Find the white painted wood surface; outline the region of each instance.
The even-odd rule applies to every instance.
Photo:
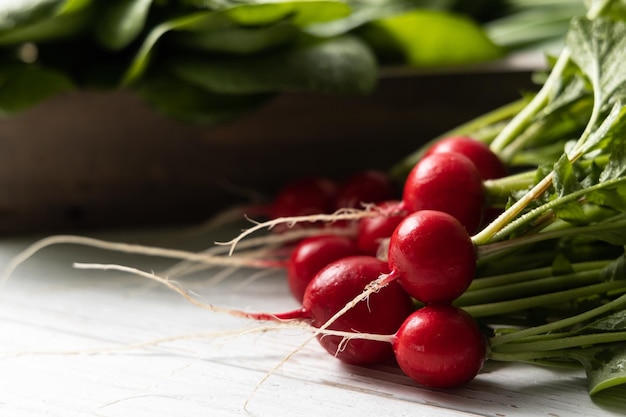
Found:
[[[112,262],[159,271],[173,262],[65,245],[44,249],[20,267],[0,290],[0,417],[77,416],[135,417],[187,416],[235,416],[244,415],[276,417],[319,416],[509,416],[617,416],[626,414],[626,389],[617,387],[592,400],[587,395],[583,372],[549,370],[527,365],[505,365],[488,363],[481,374],[467,386],[448,392],[417,387],[392,364],[367,369],[343,365],[312,342],[259,385],[265,376],[293,349],[309,337],[307,333],[294,329],[215,337],[216,332],[257,328],[258,324],[199,309],[165,287],[138,277],[116,272],[73,270],[72,262]],[[180,281],[188,288],[204,300],[221,306],[273,312],[296,308],[280,272],[243,285],[251,271],[242,271],[218,284],[212,283],[210,271]],[[171,246],[181,242],[166,231],[105,235],[111,239]],[[34,237],[6,238],[0,242],[0,260],[3,264],[33,241]],[[132,345],[178,336],[187,338],[141,347]]]

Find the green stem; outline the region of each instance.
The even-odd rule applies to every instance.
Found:
[[[505,228],[532,202],[548,190],[552,183],[552,178],[555,172],[551,172],[546,176],[527,193],[523,195],[520,199],[488,225],[480,232],[472,237],[472,240],[475,245],[483,245],[495,239],[501,230]]]
[[[607,188],[626,182],[626,176],[622,176],[611,180],[608,180],[552,200],[534,209],[515,219],[508,219],[506,224],[502,224],[499,217],[482,231],[472,238],[475,244],[487,244],[488,240],[497,241],[502,239],[506,236],[549,210],[553,209],[560,205],[575,201],[581,198],[586,194],[595,191]],[[530,194],[529,191],[520,201]]]
[[[597,344],[620,342],[626,341],[626,331],[619,332],[597,333],[573,336],[540,341],[523,342],[502,344],[491,348],[493,352],[494,347],[498,352],[503,353],[533,352],[541,352],[559,350],[575,347],[586,346]]]
[[[466,292],[468,292],[490,288],[538,279],[552,276],[553,271],[553,267],[538,268],[510,273],[496,275],[488,277],[482,277],[474,280]],[[599,261],[592,261],[575,263],[571,265],[572,269],[574,273],[583,272],[593,270],[602,269],[614,261],[608,260],[601,260]]]
[[[503,155],[506,146],[519,135],[531,123],[533,118],[548,102],[553,90],[557,86],[566,67],[569,62],[570,56],[569,50],[566,47],[561,53],[544,84],[537,94],[533,98],[511,121],[492,142],[490,146],[493,151],[502,157],[504,162],[507,162],[511,155]]]
[[[517,191],[526,189],[533,185],[537,171],[532,170],[496,179],[482,181],[485,192],[485,197],[487,201],[506,201],[513,191]]]
[[[567,328],[594,318],[600,315],[605,314],[626,306],[626,294],[621,296],[603,305],[574,316],[566,318],[546,324],[525,329],[499,336],[495,336],[490,339],[490,344],[492,347],[506,343],[516,341],[528,336],[551,332]],[[599,285],[616,284],[616,281]],[[608,291],[606,289],[597,293]]]
[[[551,351],[549,354],[545,352],[527,352],[505,353],[490,351],[488,354],[488,359],[503,362],[526,362],[537,363],[537,361],[548,358],[567,357],[567,351]],[[576,368],[580,367],[580,363],[575,363]],[[549,362],[550,365],[554,365],[554,362]]]
[[[566,46],[561,52],[557,60],[544,84],[528,105],[521,110],[491,143],[491,149],[501,157],[506,163],[514,155],[510,152],[506,152],[505,148],[518,136],[519,136],[528,125],[532,123],[534,116],[549,102],[550,96],[554,90],[560,83],[562,75],[570,61],[571,54],[569,50]],[[593,2],[586,16],[589,20],[597,17],[611,4],[610,0]],[[519,147],[518,143],[515,147]]]
[[[528,281],[507,284],[494,287],[475,290],[469,290],[455,301],[455,305],[463,307],[488,303],[500,302],[502,300],[519,299],[519,297],[525,297],[534,294],[542,294],[548,292],[561,291],[575,287],[601,282],[603,281],[603,269],[598,269],[557,276],[546,276]]]
[[[468,306],[462,308],[475,318],[488,317],[512,313],[548,305],[553,305],[571,301],[578,298],[600,294],[611,291],[626,291],[626,282],[612,281],[573,289],[509,300]],[[504,338],[508,336],[514,339],[513,335],[500,336]]]

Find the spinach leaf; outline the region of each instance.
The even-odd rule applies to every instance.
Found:
[[[46,42],[54,40],[70,38],[85,32],[88,25],[92,18],[93,9],[87,7],[92,0],[66,0],[65,2],[59,1],[55,2],[54,7],[49,10],[46,8],[47,13],[38,12],[33,14],[30,19],[21,19],[18,24],[10,25],[10,19],[3,21],[2,10],[0,10],[0,45],[17,45],[27,42]],[[2,30],[2,26],[8,25],[12,27],[8,30]]]
[[[75,86],[71,80],[64,74],[54,70],[31,65],[24,64],[4,68],[0,70],[0,114],[6,115],[18,112],[26,109],[42,101],[60,93],[74,90]]]
[[[260,56],[204,59],[177,59],[170,62],[171,71],[182,79],[216,93],[227,94],[255,94],[287,90],[294,91],[345,93],[370,93],[376,84],[376,62],[372,53],[367,46],[355,37],[344,36],[321,41],[308,42],[286,50]]]
[[[371,22],[409,12],[418,9],[447,10],[452,7],[455,2],[451,0],[368,0],[362,1],[354,0],[348,2],[353,12],[346,17],[335,19],[329,22],[315,23],[308,25],[305,29],[306,32],[314,36],[327,37],[342,35],[366,25]],[[415,34],[417,37],[417,30]]]
[[[203,32],[186,32],[173,34],[172,40],[181,47],[207,51],[230,53],[243,55],[256,53],[264,51],[289,43],[295,39],[298,33],[298,28],[292,23],[288,21],[283,21],[275,24],[258,28],[238,27],[231,27]]]
[[[194,86],[166,73],[148,76],[139,83],[137,91],[144,100],[159,112],[174,119],[194,124],[212,124],[231,120],[257,108],[268,100],[269,95],[250,95],[240,96],[216,94]]]
[[[143,74],[148,66],[150,56],[158,41],[168,32],[179,31],[204,32],[233,27],[237,25],[252,26],[260,26],[275,23],[289,17],[292,23],[298,25],[307,25],[318,20],[324,21],[345,16],[351,12],[349,8],[344,2],[333,0],[314,0],[279,2],[273,2],[266,0],[262,2],[236,5],[216,11],[206,10],[192,13],[163,22],[157,25],[148,33],[123,78],[122,85],[129,85],[138,80]]]
[[[97,21],[94,33],[97,41],[104,46],[112,50],[119,50],[127,46],[138,37],[145,26],[149,11],[152,4],[152,0],[109,0],[109,3]]]
[[[374,21],[365,27],[360,33],[381,55],[390,57],[399,56],[409,65],[422,67],[464,64],[495,59],[503,56],[503,50],[492,42],[481,27],[467,17],[448,12],[429,10],[415,10],[410,12],[395,16]],[[417,26],[424,32],[423,36],[416,35],[415,30]]]
[[[0,33],[6,31],[12,30],[27,25],[32,24],[51,17],[55,15],[59,6],[66,0],[25,0],[23,1],[7,1],[0,2]]]

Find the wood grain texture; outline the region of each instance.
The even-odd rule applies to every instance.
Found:
[[[592,400],[587,395],[584,374],[578,371],[555,371],[532,366],[488,363],[476,379],[462,388],[447,391],[426,389],[413,384],[393,363],[369,368],[342,365],[313,341],[261,384],[264,377],[289,353],[310,336],[299,328],[233,335],[233,331],[258,329],[259,324],[199,309],[165,287],[138,277],[116,272],[72,270],[72,262],[114,262],[160,272],[172,262],[65,245],[44,249],[20,267],[0,291],[0,415],[14,417],[161,416],[269,416],[276,417],[345,416],[418,416],[441,417],[481,416],[502,417],[529,416],[563,417],[624,415],[626,389],[617,387]],[[281,311],[296,307],[279,272],[242,285],[253,271],[241,271],[219,284],[211,283],[212,271],[180,279],[182,285],[207,303],[256,311]],[[102,236],[115,240],[201,248],[201,241],[184,241],[172,230],[149,230]],[[1,265],[36,238],[32,236],[0,241]],[[174,337],[179,339],[140,347],[132,345]]]

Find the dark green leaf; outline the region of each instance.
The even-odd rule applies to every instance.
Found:
[[[603,269],[602,274],[604,280],[609,281],[622,279],[626,279],[626,256],[622,255],[613,261]]]
[[[84,32],[92,17],[92,10],[86,6],[86,4],[80,3],[81,7],[71,1],[72,7],[59,8],[56,12],[48,16],[44,19],[38,19],[16,27],[11,30],[5,31],[0,31],[0,45],[18,45],[27,42],[46,42],[54,40],[68,38]],[[2,24],[0,15],[0,25]]]
[[[626,246],[626,226],[621,225],[621,227],[617,227],[606,230],[597,230],[589,232],[581,232],[580,237],[586,237],[606,242],[612,245],[619,246]]]
[[[258,28],[233,27],[203,32],[194,32],[178,33],[173,36],[174,41],[184,47],[208,51],[223,52],[237,54],[249,54],[256,53],[277,47],[285,44],[295,39],[298,29],[296,26],[289,22],[282,22],[277,24]]]
[[[626,343],[613,343],[584,349],[575,349],[569,356],[581,363],[585,369],[588,382],[588,390],[590,395],[594,395],[603,390],[611,387],[626,383]]]
[[[112,50],[118,50],[125,47],[135,40],[144,28],[152,2],[152,0],[109,0],[105,8],[97,20],[95,31],[95,36],[99,43]]]
[[[182,79],[213,92],[224,94],[252,94],[282,91],[302,91],[344,93],[367,93],[372,91],[376,83],[376,62],[370,50],[358,39],[346,36],[323,41],[308,43],[283,51],[253,57],[173,60],[171,64],[172,71]]]
[[[192,27],[200,22],[207,24],[207,21],[220,20],[223,18],[212,11],[196,13],[173,19],[162,23],[154,27],[147,35],[125,74],[123,75],[122,85],[128,85],[138,80],[143,74],[148,66],[151,55],[156,44],[164,34],[170,31],[187,27]],[[216,26],[221,26],[217,21]]]
[[[24,0],[22,1],[4,1],[0,2],[0,33],[38,22],[54,16],[59,8],[66,0]]]
[[[148,77],[139,84],[138,91],[142,98],[158,111],[172,118],[194,124],[212,124],[231,120],[256,108],[267,101],[270,95],[238,96],[215,94],[186,83],[170,75],[160,74]]]
[[[72,82],[66,75],[53,70],[29,65],[22,65],[2,70],[0,70],[0,107],[0,113],[9,114],[21,111],[60,93],[74,90],[75,86]]]
[[[609,161],[605,168],[600,175],[599,181],[604,181],[623,176],[626,172],[626,123],[622,121],[617,128],[613,129],[613,136],[608,148],[609,157]],[[626,119],[623,116],[622,119]]]
[[[310,24],[318,19],[322,21],[347,15],[350,11],[349,7],[343,2],[332,0],[312,0],[308,1],[273,2],[261,3],[241,4],[216,11],[209,10],[197,12],[169,20],[156,25],[145,38],[122,80],[122,85],[129,85],[138,80],[143,74],[148,66],[151,55],[158,41],[168,32],[179,31],[204,32],[233,27],[237,25],[250,25],[255,26],[271,24],[281,21],[288,17],[293,24],[300,25]]]
[[[626,331],[626,310],[621,310],[599,319],[579,329],[576,333],[587,334],[593,333]],[[623,275],[620,279],[626,279]]]
[[[576,177],[573,166],[569,160],[567,155],[563,154],[556,163],[554,167],[553,184],[557,194],[560,197],[564,196],[581,189],[580,183]]]

